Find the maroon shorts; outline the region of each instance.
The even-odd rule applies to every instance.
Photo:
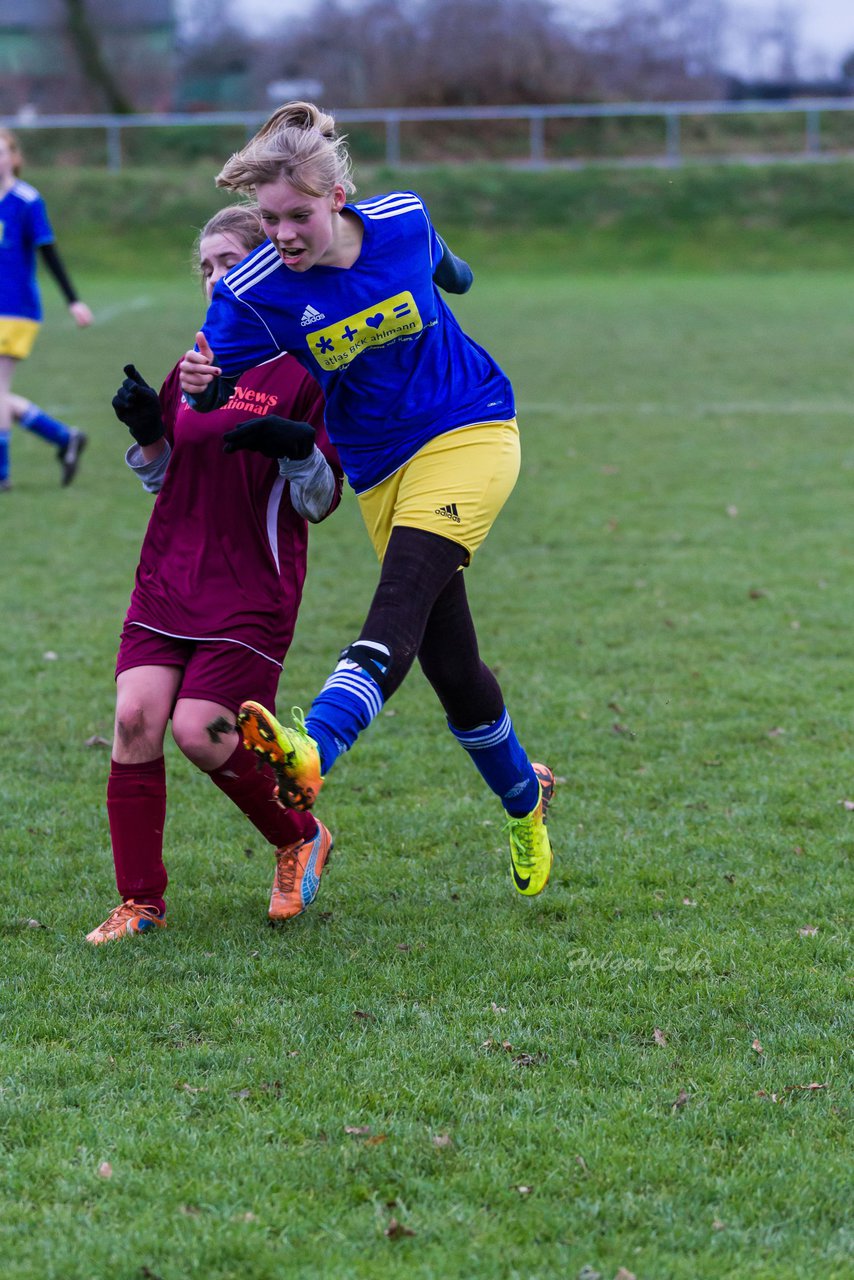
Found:
[[[214,702],[236,713],[243,700],[254,700],[275,712],[275,698],[281,670],[278,664],[243,645],[226,641],[185,640],[169,636],[126,621],[123,629],[116,664],[116,676],[126,670],[141,666],[171,666],[179,668],[183,674],[176,698],[189,698]]]

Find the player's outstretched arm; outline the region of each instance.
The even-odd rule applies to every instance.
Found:
[[[135,443],[126,452],[125,461],[149,493],[157,494],[162,486],[165,477],[171,451],[165,432],[158,393],[145,380],[131,363],[124,366],[125,378],[112,400],[112,406],[116,415],[128,428]]]
[[[279,473],[289,481],[291,503],[297,512],[312,523],[318,523],[328,515],[335,504],[338,492],[335,475],[329,463],[315,443],[316,432],[311,424],[270,414],[245,421],[223,435],[223,452],[232,453],[247,449],[279,461]]]
[[[112,400],[112,406],[118,419],[126,425],[131,435],[142,450],[146,462],[152,461],[163,452],[165,431],[158,393],[142,376],[131,363],[124,366],[125,378]]]
[[[223,435],[224,452],[229,453],[245,449],[255,451],[271,459],[305,460],[311,453],[315,444],[315,429],[308,422],[292,420],[272,414],[245,421]]]
[[[457,294],[464,294],[469,290],[473,282],[473,273],[468,263],[453,253],[440,235],[438,239],[443,249],[443,256],[433,272],[433,280],[435,284],[446,292]]]
[[[79,327],[84,328],[92,324],[94,315],[86,304],[79,300],[63,263],[53,242],[49,242],[40,246],[41,253],[46,266],[54,277],[68,304],[70,313]]]

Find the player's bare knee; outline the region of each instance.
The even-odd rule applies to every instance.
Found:
[[[115,731],[117,740],[125,750],[137,748],[147,743],[150,738],[153,744],[152,730],[148,723],[144,707],[135,703],[120,705],[117,709],[115,724]]]
[[[216,735],[212,735],[207,725],[194,719],[187,720],[175,715],[172,724],[172,734],[175,742],[181,752],[199,769],[208,772],[218,767],[222,762],[224,746],[228,747],[228,735],[220,730]],[[238,741],[234,731],[234,745]]]

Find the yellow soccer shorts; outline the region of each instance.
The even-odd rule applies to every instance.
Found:
[[[0,356],[11,357],[15,359],[26,359],[31,351],[40,327],[39,322],[22,318],[0,316]]]
[[[466,564],[481,545],[515,485],[520,470],[520,442],[516,419],[458,428],[434,438],[393,475],[359,496],[360,510],[378,557],[382,562],[393,527],[409,527],[431,532],[461,544],[468,553]]]

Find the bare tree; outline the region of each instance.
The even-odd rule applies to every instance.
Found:
[[[786,0],[781,0],[771,12],[746,5],[735,8],[730,15],[730,43],[735,61],[740,72],[752,81],[772,81],[795,80],[801,71],[802,54],[800,34],[800,18],[797,8]]]
[[[248,47],[247,40],[223,29],[216,0],[199,0],[191,55],[207,65],[221,66],[227,48],[250,68],[251,106],[266,106],[266,86],[274,81],[321,81],[324,100],[333,106],[439,106],[708,97],[722,89],[723,43],[729,0],[620,0],[614,18],[593,28],[574,24],[567,9],[547,0],[307,0],[307,8]],[[198,18],[214,5],[211,24]]]
[[[339,105],[457,105],[508,102],[554,101],[589,96],[593,88],[582,51],[574,42],[567,28],[555,19],[549,0],[362,0],[356,3],[328,0],[288,23],[286,41],[271,35],[260,58],[268,79],[310,77],[323,81],[328,98]]]
[[[67,33],[84,82],[91,88],[99,102],[109,111],[116,114],[131,114],[135,109],[131,101],[119,84],[103,55],[97,34],[90,17],[85,0],[64,0]]]
[[[590,49],[596,60],[597,78],[604,96],[642,99],[693,98],[708,96],[720,82],[727,5],[724,0],[621,0],[615,18],[590,33]]]
[[[583,57],[564,28],[554,19],[551,5],[540,0],[434,0],[420,9],[420,47],[414,75],[409,78],[410,89],[422,102],[450,105],[480,104],[500,101],[504,103],[544,102],[587,97],[593,85]]]
[[[240,24],[235,15],[231,0],[172,0],[177,13],[183,44],[190,49],[200,46],[210,47],[241,30]]]
[[[755,36],[755,48],[758,64],[764,63],[767,76],[773,80],[796,80],[799,47],[798,32],[799,17],[793,5],[779,2],[774,12],[758,26]]]

